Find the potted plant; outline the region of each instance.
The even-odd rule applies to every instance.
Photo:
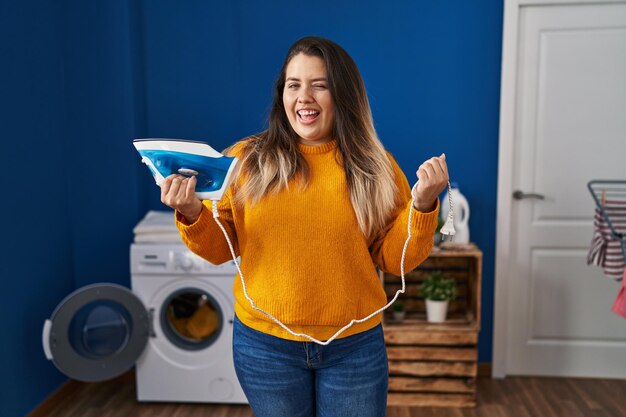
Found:
[[[399,322],[404,320],[405,316],[405,311],[404,304],[400,301],[398,300],[393,303],[392,307],[394,320]]]
[[[427,321],[435,323],[440,323],[445,321],[449,301],[456,298],[457,293],[455,280],[450,278],[445,278],[441,271],[434,271],[426,277],[421,287],[421,295],[426,299]]]

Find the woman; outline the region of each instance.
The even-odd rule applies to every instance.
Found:
[[[408,212],[413,209],[412,239],[407,250],[405,270],[412,270],[430,254],[437,222],[440,195],[448,180],[445,156],[431,158],[417,169],[419,181],[412,195],[407,179],[391,155],[387,153],[376,135],[364,84],[354,61],[338,44],[323,38],[307,37],[296,42],[288,52],[276,83],[268,130],[235,144],[225,152],[241,159],[239,174],[218,205],[219,216],[240,258],[248,293],[258,306],[275,316],[295,332],[326,341],[353,319],[365,318],[387,302],[375,267],[399,275],[401,255],[406,236]],[[233,349],[237,375],[256,417],[335,416],[384,416],[386,409],[388,367],[380,314],[352,326],[325,347],[293,335],[250,306],[238,277],[234,282],[235,314]],[[217,265],[231,259],[229,248],[211,213],[210,206],[194,197],[195,179],[172,174],[162,185],[162,202],[176,210],[176,221],[185,244],[195,253]]]

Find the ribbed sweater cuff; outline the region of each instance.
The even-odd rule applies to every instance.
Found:
[[[426,213],[421,212],[415,209],[411,200],[409,203],[409,206],[405,210],[405,212],[408,216],[408,210],[413,210],[413,218],[412,222],[413,224],[411,230],[412,234],[422,233],[433,234],[437,227],[440,208],[440,204],[439,199],[437,199],[436,206],[434,210]]]
[[[179,211],[175,211],[175,223],[181,234],[194,240],[194,238],[204,236],[210,227],[212,222],[214,221],[212,217],[212,211],[210,210],[203,204],[203,206],[199,217],[195,222],[190,224],[184,216]]]

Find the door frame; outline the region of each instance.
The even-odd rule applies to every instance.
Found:
[[[516,101],[517,70],[519,35],[519,22],[520,12],[523,7],[538,6],[592,4],[625,3],[625,0],[504,0],[503,22],[500,108],[497,206],[495,264],[494,312],[492,374],[492,378],[504,378],[507,374],[507,345],[509,337],[508,308],[509,281],[513,279],[510,275],[510,265],[512,242],[511,236],[512,224],[512,201],[514,165],[514,152]]]

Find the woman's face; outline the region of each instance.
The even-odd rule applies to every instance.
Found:
[[[329,90],[325,64],[321,58],[314,56],[309,56],[301,53],[292,58],[288,64],[286,70],[285,86],[283,92],[283,101],[287,117],[293,129],[299,136],[300,142],[306,145],[320,145],[330,141],[332,137],[334,118],[334,106],[333,99]]]

